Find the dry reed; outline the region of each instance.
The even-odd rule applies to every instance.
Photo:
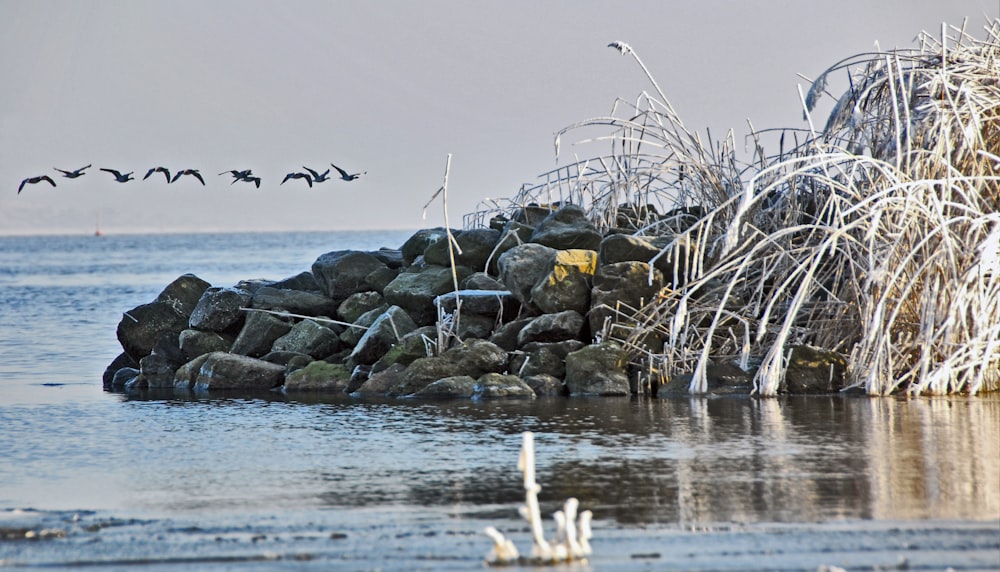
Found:
[[[678,270],[655,300],[620,317],[640,327],[609,331],[629,351],[632,361],[664,378],[693,371],[690,392],[707,391],[706,366],[728,360],[754,372],[754,391],[763,396],[781,391],[788,345],[807,344],[848,356],[848,382],[872,394],[975,393],[1000,389],[1000,19],[985,25],[985,39],[978,40],[964,29],[943,26],[939,36],[921,33],[916,49],[861,54],[838,63],[819,76],[801,99],[810,130],[750,131],[750,159],[738,159],[732,131],[719,141],[689,132],[633,49],[620,41],[610,45],[639,64],[655,88],[632,103],[616,100],[610,115],[587,120],[561,130],[556,137],[557,161],[565,134],[587,128],[602,133],[578,142],[610,145],[610,152],[556,168],[503,204],[493,201],[467,218],[466,225],[478,225],[495,213],[511,214],[524,205],[572,202],[585,207],[593,223],[604,229],[626,229],[638,236],[665,236],[671,239],[657,257],[669,257]],[[812,118],[831,81],[843,75],[847,85],[820,130]],[[764,138],[778,137],[778,153],[765,154]]]

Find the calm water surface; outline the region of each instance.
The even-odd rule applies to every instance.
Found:
[[[521,431],[534,430],[543,514],[550,514],[570,495],[595,514],[594,557],[571,570],[815,570],[824,564],[854,569],[1000,570],[1000,399],[737,398],[649,399],[540,399],[529,401],[471,401],[359,400],[341,397],[119,395],[102,392],[100,376],[119,350],[114,332],[122,311],[151,300],[176,276],[191,271],[215,285],[230,285],[244,278],[283,278],[307,269],[317,256],[332,249],[398,246],[408,233],[279,233],[81,237],[0,238],[0,567],[209,569],[479,570],[491,543],[480,531],[489,524],[504,530],[524,553],[530,548],[529,534],[516,512],[524,496],[516,466]],[[52,538],[27,542],[22,531],[46,529]]]

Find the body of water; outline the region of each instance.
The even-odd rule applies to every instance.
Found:
[[[542,513],[549,516],[571,495],[594,514],[593,557],[572,570],[816,570],[825,565],[854,570],[1000,570],[1000,399],[996,396],[917,399],[827,396],[804,398],[594,398],[428,402],[403,399],[353,399],[345,396],[213,395],[181,398],[119,395],[102,391],[101,374],[120,349],[114,331],[123,311],[151,300],[174,278],[189,271],[220,287],[248,278],[282,279],[308,269],[315,258],[330,250],[399,247],[409,232],[0,237],[0,567],[29,568],[176,569],[479,570],[491,544],[481,530],[490,524],[503,531],[527,554],[531,536],[516,510],[525,501],[517,463],[522,431],[535,431]]]

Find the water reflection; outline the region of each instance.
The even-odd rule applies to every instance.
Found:
[[[326,507],[424,506],[507,512],[524,497],[515,467],[522,430],[536,431],[542,511],[554,511],[566,497],[575,496],[601,518],[624,523],[817,522],[846,519],[1000,519],[1000,496],[995,478],[1000,472],[1000,398],[876,399],[837,396],[759,400],[740,397],[677,399],[542,399],[527,401],[455,401],[367,400],[314,396],[290,398],[272,394],[255,400],[197,396],[160,402],[159,407],[200,409],[182,417],[227,427],[244,438],[252,425],[270,443],[283,491]],[[240,409],[239,417],[219,413],[234,405]]]

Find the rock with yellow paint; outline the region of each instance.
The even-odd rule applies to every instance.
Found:
[[[592,250],[573,249],[556,251],[551,271],[542,279],[537,282],[531,291],[531,302],[545,313],[555,313],[567,310],[573,310],[581,314],[586,314],[590,307],[590,294],[593,276],[597,268],[597,252]]]

